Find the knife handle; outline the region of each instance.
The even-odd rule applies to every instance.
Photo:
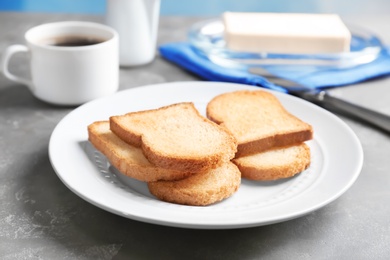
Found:
[[[341,112],[343,112],[362,120],[390,133],[390,116],[358,105],[336,97],[331,95],[327,91],[324,90],[320,91],[310,91],[304,94],[306,98],[322,106],[326,107],[330,109],[336,109]]]

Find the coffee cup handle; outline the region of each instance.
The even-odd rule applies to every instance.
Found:
[[[28,52],[29,50],[27,46],[23,45],[12,45],[8,47],[7,47],[4,53],[3,54],[1,61],[1,70],[6,78],[15,82],[20,83],[26,85],[31,88],[33,86],[31,81],[22,77],[16,75],[11,73],[8,69],[9,62],[11,58],[15,53],[20,52]]]

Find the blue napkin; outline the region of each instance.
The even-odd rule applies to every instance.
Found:
[[[386,75],[390,75],[390,47],[381,52],[377,59],[372,62],[350,68],[334,68],[306,67],[298,68],[293,71],[276,66],[268,67],[267,70],[274,75],[297,83],[312,88],[327,88],[351,84]],[[188,43],[184,42],[178,43],[170,43],[159,46],[159,50],[162,57],[197,75],[203,79],[211,81],[216,81],[240,83],[258,86],[285,92],[285,89],[270,82],[262,76],[256,75],[242,69],[229,68],[220,66],[210,61],[208,58],[201,54]]]

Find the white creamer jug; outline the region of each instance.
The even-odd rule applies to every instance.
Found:
[[[160,7],[160,0],[107,0],[106,19],[106,23],[117,31],[119,35],[119,60],[121,66],[134,66],[146,64],[152,61],[155,57],[157,36]]]

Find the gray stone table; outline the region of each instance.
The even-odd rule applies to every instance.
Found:
[[[388,134],[350,118],[338,114],[356,133],[364,148],[364,165],[360,176],[353,186],[340,198],[319,210],[302,217],[282,223],[252,228],[228,230],[195,230],[162,226],[139,222],[112,214],[88,203],[70,191],[57,177],[49,161],[48,146],[51,133],[56,125],[72,108],[55,107],[44,103],[34,98],[26,87],[10,82],[0,74],[0,259],[390,259],[390,140]],[[120,86],[121,90],[148,84],[179,81],[201,80],[157,56],[154,62],[146,66],[120,69]],[[62,20],[85,20],[102,22],[103,17],[81,15],[0,13],[0,53],[7,45],[23,42],[22,34],[30,27],[46,22]],[[390,115],[390,78],[379,79],[331,91],[337,95]],[[176,17],[161,17],[158,39],[159,44],[167,42],[185,40],[188,27],[200,18]],[[350,16],[349,20],[369,28],[382,37],[385,43],[390,44],[390,16]],[[12,70],[25,74],[28,70],[24,57],[17,56],[12,61]]]

